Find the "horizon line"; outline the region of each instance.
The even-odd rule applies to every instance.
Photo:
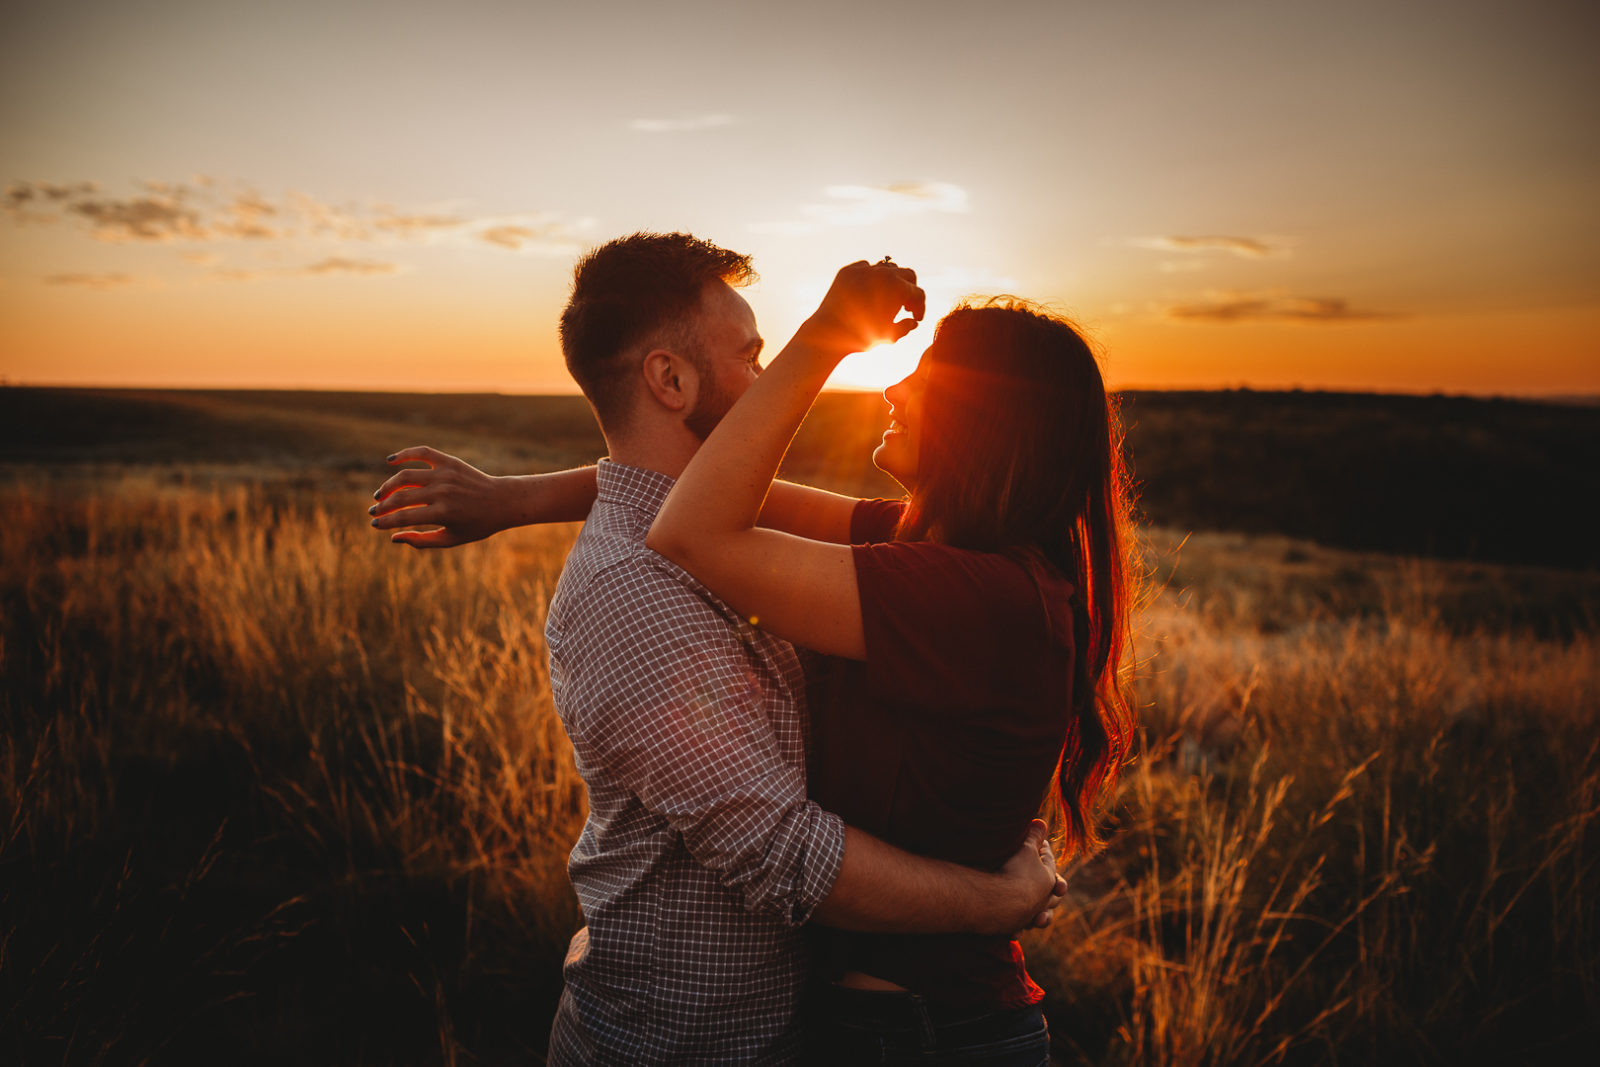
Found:
[[[0,375],[0,389],[108,390],[133,392],[352,393],[433,396],[579,397],[583,395],[574,384],[565,389],[527,390],[475,386],[398,389],[349,384],[316,385],[183,383],[167,384],[112,382],[93,383],[14,380]],[[1600,406],[1600,391],[1568,390],[1529,391],[1520,393],[1455,390],[1444,388],[1389,388],[1294,384],[1290,385],[1260,385],[1242,383],[1163,385],[1140,384],[1118,385],[1108,390],[1112,393],[1244,393],[1327,394],[1504,400]],[[882,393],[879,388],[848,385],[827,385],[822,392],[852,394]]]

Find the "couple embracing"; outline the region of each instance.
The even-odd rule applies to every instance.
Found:
[[[579,260],[560,332],[566,363],[596,413],[610,454],[594,468],[496,479],[426,447],[390,457],[429,465],[399,471],[379,490],[374,525],[417,547],[449,547],[524,523],[585,520],[550,605],[547,623],[551,691],[589,793],[590,814],[568,868],[587,924],[573,940],[550,1046],[550,1063],[1048,1063],[1049,1034],[1014,932],[1048,922],[1062,890],[1042,813],[1072,854],[1096,844],[1095,806],[1127,752],[1132,730],[1124,669],[1128,638],[1127,507],[1116,418],[1092,352],[1069,323],[1018,301],[959,307],[941,321],[915,373],[885,392],[894,417],[872,459],[907,491],[904,500],[859,500],[773,479],[787,446],[823,384],[842,357],[911,331],[925,310],[914,273],[887,260],[843,267],[818,309],[762,371],[763,340],[739,288],[753,277],[749,258],[686,235],[639,233],[604,244]]]

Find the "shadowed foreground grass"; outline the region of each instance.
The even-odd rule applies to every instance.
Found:
[[[394,549],[361,522],[362,493],[195,489],[147,475],[104,486],[0,491],[0,949],[0,1059],[6,1062],[513,1063],[539,1059],[554,1007],[565,940],[579,921],[563,867],[584,815],[583,792],[547,694],[541,621],[573,528],[519,532],[447,554]],[[1122,782],[1109,851],[1072,869],[1071,908],[1027,949],[1045,987],[1061,1063],[1558,1062],[1593,1046],[1600,1006],[1600,921],[1595,848],[1600,779],[1594,724],[1600,696],[1591,575],[1561,582],[1567,624],[1542,631],[1491,611],[1493,581],[1512,592],[1554,583],[1547,573],[1450,569],[1332,553],[1277,539],[1193,538],[1181,550],[1154,532],[1150,566],[1162,584],[1141,616],[1142,751]]]

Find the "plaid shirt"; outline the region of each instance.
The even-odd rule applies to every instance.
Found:
[[[546,619],[552,693],[589,792],[590,814],[568,868],[588,926],[574,938],[564,970],[566,985],[551,1037],[550,1063],[790,1063],[797,1057],[796,1006],[806,969],[798,928],[834,884],[844,852],[843,824],[805,798],[803,676],[793,647],[752,627],[683,570],[643,545],[648,528],[674,482],[659,473],[601,460],[598,499],[564,567]]]

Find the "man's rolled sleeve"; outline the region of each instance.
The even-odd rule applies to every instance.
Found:
[[[807,799],[803,770],[782,758],[766,715],[766,702],[749,657],[751,633],[707,612],[695,593],[667,574],[635,562],[597,572],[583,599],[591,607],[570,644],[575,648],[604,648],[607,662],[571,672],[581,690],[567,693],[568,728],[581,759],[607,767],[648,809],[661,815],[680,833],[691,856],[741,896],[746,909],[802,924],[832,887],[843,858],[843,823]]]

